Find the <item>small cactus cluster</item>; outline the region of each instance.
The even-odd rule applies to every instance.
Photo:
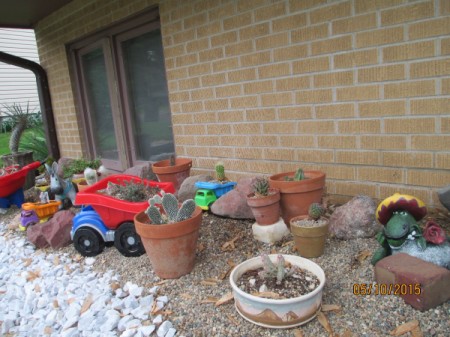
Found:
[[[146,213],[153,224],[163,224],[179,222],[187,219],[191,218],[195,210],[196,205],[193,199],[189,199],[184,201],[180,207],[178,207],[178,200],[173,194],[169,193],[165,193],[161,190],[162,198],[159,194],[154,196],[148,200],[150,206],[147,208]],[[155,204],[161,204],[164,212],[159,211],[161,210]]]
[[[284,258],[280,253],[277,257],[276,263],[272,262],[267,254],[262,254],[261,257],[263,265],[263,270],[259,272],[259,276],[264,279],[273,278],[277,278],[276,284],[280,285],[284,278],[291,276],[295,271],[295,267],[293,267],[288,271],[286,271]]]
[[[269,188],[270,188],[268,179],[264,177],[257,177],[253,185],[255,196],[260,196],[260,197],[269,195]]]
[[[311,219],[317,221],[320,217],[324,215],[325,211],[324,207],[321,204],[317,203],[312,203],[309,207],[308,214]]]
[[[286,176],[285,179],[285,181],[297,181],[304,180],[305,178],[304,172],[302,168],[298,168],[296,172],[295,173],[294,177],[290,177]]]
[[[222,182],[227,180],[225,174],[225,170],[223,162],[220,161],[215,164],[215,166],[216,176],[218,181]]]

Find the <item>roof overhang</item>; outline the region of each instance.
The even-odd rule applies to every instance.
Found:
[[[0,27],[7,28],[34,28],[37,22],[41,20],[60,8],[72,1],[72,0],[9,0],[5,1],[0,1]]]

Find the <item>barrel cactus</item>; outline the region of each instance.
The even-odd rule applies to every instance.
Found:
[[[324,207],[321,204],[317,203],[312,203],[309,207],[308,214],[310,218],[314,220],[318,220],[323,214],[324,216],[325,211]]]
[[[149,207],[147,208],[146,213],[153,224],[165,224],[178,222],[186,220],[192,217],[196,207],[196,205],[193,199],[185,200],[178,208],[178,200],[173,194],[169,193],[164,193],[161,199],[160,195],[156,195],[149,200]],[[163,207],[163,212],[160,211],[160,208],[155,205],[159,204]]]
[[[255,196],[261,197],[268,196],[269,194],[269,189],[270,187],[268,179],[264,177],[257,177],[253,185],[252,186],[254,190]]]
[[[225,174],[225,170],[223,162],[220,162],[220,161],[215,164],[215,168],[217,180],[221,182],[226,180]]]

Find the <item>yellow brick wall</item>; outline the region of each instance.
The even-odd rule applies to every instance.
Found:
[[[220,159],[225,162],[228,177],[235,179],[245,175],[272,174],[297,168],[318,169],[327,172],[327,190],[339,200],[363,193],[380,200],[396,191],[419,195],[429,205],[439,206],[434,189],[450,183],[450,71],[450,7],[443,0],[392,0],[388,1],[362,0],[164,0],[157,1],[130,0],[124,1],[75,0],[37,25],[36,30],[41,62],[48,71],[62,155],[81,156],[82,141],[75,116],[73,90],[68,74],[68,63],[65,46],[68,43],[159,2],[174,134],[178,156],[191,156],[194,161],[194,173],[212,173],[214,162]]]

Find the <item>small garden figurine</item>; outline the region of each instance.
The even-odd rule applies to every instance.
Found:
[[[377,234],[377,241],[383,246],[375,252],[371,261],[373,265],[386,256],[401,252],[408,254],[443,267],[450,268],[450,245],[444,231],[437,224],[432,221],[428,221],[424,229],[423,233],[417,222],[424,218],[427,213],[425,205],[421,200],[413,196],[396,193],[381,202],[376,211],[377,220],[384,225],[383,230]]]

